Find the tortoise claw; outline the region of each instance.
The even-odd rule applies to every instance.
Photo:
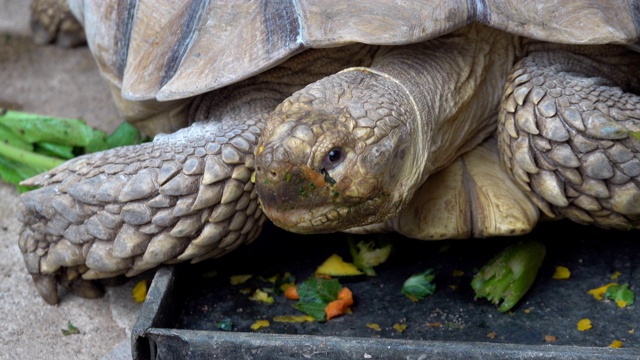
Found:
[[[34,282],[36,288],[41,297],[50,305],[54,305],[58,304],[59,300],[57,289],[57,281],[54,275],[50,275],[32,274],[32,278]]]
[[[78,278],[71,280],[68,286],[71,291],[76,295],[84,298],[93,299],[102,297],[105,293],[104,287],[99,283],[95,281],[85,280],[81,278]]]
[[[86,280],[79,277],[71,279],[63,274],[60,284],[64,287],[69,289],[74,294],[81,297],[91,299],[102,297],[105,293],[104,288],[101,284],[95,281]],[[51,305],[56,305],[59,303],[58,286],[58,280],[56,275],[52,275],[32,274],[33,281],[38,292],[45,302]]]

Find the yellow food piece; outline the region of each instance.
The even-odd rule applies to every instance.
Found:
[[[526,308],[528,309],[524,309],[523,311],[526,315],[527,314],[531,313],[531,308]]]
[[[592,324],[589,318],[583,318],[577,323],[577,327],[578,331],[584,331],[588,330],[592,328]]]
[[[617,303],[618,307],[623,308],[627,306],[629,304],[626,301],[622,300],[618,300],[617,302],[616,300],[616,305]]]
[[[565,280],[570,278],[571,274],[570,270],[566,267],[562,266],[556,266],[555,272],[553,275],[553,279],[560,280]]]
[[[345,262],[339,255],[333,254],[320,265],[316,270],[316,274],[334,276],[350,276],[359,275],[363,274],[354,264]]]
[[[270,322],[267,320],[258,320],[252,324],[250,328],[255,331],[263,327],[268,327],[270,326]]]
[[[606,292],[609,287],[615,285],[619,285],[616,283],[610,283],[603,286],[589,290],[587,293],[593,295],[596,300],[602,301],[604,296]]]
[[[405,294],[408,299],[414,303],[416,303],[420,301],[420,299],[418,299],[418,298],[414,296],[409,294]]]
[[[298,316],[290,315],[286,315],[282,316],[275,316],[272,320],[276,322],[293,323],[312,322],[315,320],[312,316],[306,315],[296,315]]]
[[[393,328],[399,333],[401,333],[405,331],[407,327],[407,325],[405,324],[394,323]]]
[[[623,345],[622,341],[618,340],[613,340],[611,344],[608,346],[611,348],[622,348],[623,346]]]
[[[269,304],[273,304],[274,302],[274,298],[272,297],[267,293],[259,289],[257,289],[254,293],[255,294],[248,298],[253,301],[264,302]]]
[[[293,287],[296,285],[293,283],[285,283],[281,285],[280,286],[280,290],[285,291],[289,288]]]
[[[396,329],[397,332],[401,334],[406,330],[407,330],[407,324],[393,324],[393,328]]]
[[[366,325],[367,327],[377,331],[381,331],[381,328],[379,324],[375,323],[370,323]]]
[[[268,278],[264,279],[265,280],[270,283],[275,284],[280,278],[284,279],[288,278],[292,276],[290,272],[286,271],[282,276],[282,277],[278,274],[276,274]]]
[[[140,280],[142,281],[138,282],[132,290],[132,295],[134,299],[137,303],[141,303],[145,301],[148,290],[147,285],[147,281],[145,280]]]
[[[242,284],[249,280],[249,279],[253,277],[253,275],[251,274],[243,274],[239,275],[236,275],[230,276],[230,284],[233,285],[237,285]]]
[[[619,271],[614,272],[611,276],[611,279],[614,280],[618,279],[621,275],[621,272]]]
[[[452,276],[455,277],[460,277],[464,275],[464,271],[460,270],[455,270],[452,272]]]

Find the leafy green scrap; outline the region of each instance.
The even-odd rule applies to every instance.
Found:
[[[608,287],[606,291],[605,296],[609,299],[615,302],[620,308],[624,307],[629,306],[633,304],[635,300],[635,296],[633,292],[629,287],[629,283],[624,283],[626,284],[620,285],[615,284]]]
[[[337,279],[333,279],[311,278],[306,280],[297,286],[297,291],[300,299],[297,303],[293,304],[293,307],[311,316],[318,321],[326,321],[325,307],[331,302],[338,299],[338,294],[342,286]]]
[[[416,302],[434,294],[436,287],[434,282],[435,276],[434,270],[430,268],[420,273],[415,274],[408,278],[403,284],[401,292],[411,299],[412,301]]]
[[[18,185],[21,181],[53,168],[76,156],[117,147],[136,144],[151,140],[147,137],[143,137],[130,123],[123,122],[109,137],[104,131],[95,129],[78,119],[66,119],[3,109],[0,108],[0,176],[4,181],[16,185],[20,193],[34,188]]]

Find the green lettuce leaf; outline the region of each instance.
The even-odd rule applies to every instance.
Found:
[[[427,296],[432,295],[435,291],[436,285],[432,282],[435,278],[434,269],[427,269],[426,271],[413,275],[406,280],[403,285],[401,290],[403,294],[407,295],[410,299],[414,300],[422,300]]]
[[[328,303],[337,299],[339,292],[342,286],[337,279],[328,279],[310,278],[297,286],[297,291],[300,299],[293,307],[311,316],[318,321],[322,321],[326,320],[325,309]]]

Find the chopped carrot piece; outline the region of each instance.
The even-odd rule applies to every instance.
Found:
[[[327,320],[346,313],[349,306],[348,306],[346,301],[338,299],[331,302],[327,304],[325,308],[325,312]]]
[[[346,302],[347,306],[353,305],[353,296],[352,292],[349,288],[345,287],[342,287],[339,292],[338,295],[338,300],[343,300]]]
[[[288,288],[284,291],[284,293],[285,297],[290,300],[298,300],[300,299],[299,295],[297,291],[297,287],[296,286],[292,286]]]
[[[349,310],[349,306],[353,304],[353,298],[351,290],[344,286],[339,292],[338,299],[331,302],[325,307],[325,312],[327,320],[340,315],[347,313]]]

